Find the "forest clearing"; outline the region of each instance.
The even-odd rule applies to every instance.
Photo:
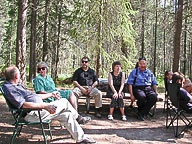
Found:
[[[157,102],[157,110],[153,118],[143,121],[139,121],[136,116],[136,108],[132,109],[129,109],[130,100],[126,100],[125,112],[128,120],[124,122],[124,121],[120,120],[120,116],[117,111],[113,114],[115,119],[113,121],[107,120],[107,116],[109,108],[110,99],[103,99],[103,105],[102,112],[103,118],[99,119],[94,116],[93,112],[93,107],[91,107],[90,114],[86,114],[85,99],[80,99],[80,108],[79,112],[83,115],[89,115],[92,119],[90,122],[82,126],[85,132],[89,137],[95,139],[97,144],[170,144],[174,143],[183,144],[191,144],[192,138],[192,130],[189,130],[183,135],[178,138],[174,138],[173,130],[172,128],[166,129],[165,124],[166,113],[163,113],[163,108],[164,102]],[[0,144],[7,144],[9,141],[12,134],[13,129],[11,116],[6,105],[4,98],[1,95],[0,100],[0,107],[1,111],[0,118],[1,116],[0,123]],[[40,127],[36,126],[31,126],[29,127],[24,127],[22,132],[20,136],[15,139],[15,143],[22,144],[43,144],[43,138],[41,132]],[[61,130],[60,125],[56,120],[51,125],[53,136],[53,140],[48,139],[48,144],[63,144],[68,143],[66,144],[70,144],[76,143],[71,137],[67,130]],[[164,93],[160,93],[159,97],[164,98]]]

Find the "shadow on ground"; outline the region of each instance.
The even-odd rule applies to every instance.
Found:
[[[192,140],[191,132],[188,133],[176,139],[173,134],[173,129],[165,129],[165,113],[163,113],[163,102],[157,102],[157,109],[154,117],[148,118],[145,122],[137,120],[136,114],[137,110],[136,106],[131,109],[128,107],[131,101],[127,100],[125,102],[126,104],[125,111],[128,120],[126,122],[122,121],[119,110],[115,110],[114,115],[114,120],[112,121],[107,120],[107,115],[108,115],[110,99],[106,99],[103,101],[102,114],[103,118],[99,119],[94,116],[94,110],[93,99],[91,102],[90,113],[86,114],[85,99],[82,99],[79,104],[79,111],[82,116],[89,115],[93,120],[87,124],[82,126],[86,134],[97,141],[97,143],[137,143],[135,144],[142,143],[190,143]],[[12,119],[5,102],[2,96],[0,96],[0,107],[1,111],[0,116],[0,143],[5,144],[9,143],[13,131],[13,127],[12,125],[13,119]],[[14,142],[16,144],[39,144],[43,143],[43,138],[41,132],[40,126],[27,126],[29,127],[24,127],[21,133],[21,136],[17,137]],[[54,122],[51,124],[53,136],[53,140],[48,139],[48,143],[76,143],[71,137],[69,133],[66,129],[61,129],[58,122]]]

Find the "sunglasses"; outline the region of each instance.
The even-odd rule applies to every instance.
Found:
[[[41,67],[43,68],[38,68],[38,71],[45,70],[47,68],[45,67]]]
[[[90,61],[82,61],[82,63],[88,63]]]

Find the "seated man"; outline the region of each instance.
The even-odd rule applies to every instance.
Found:
[[[138,119],[144,121],[144,116],[150,115],[149,114],[149,112],[150,110],[156,102],[157,100],[157,82],[155,77],[151,71],[146,68],[147,64],[146,59],[144,58],[140,58],[138,63],[138,67],[131,72],[130,74],[127,82],[131,98],[131,101],[135,101],[135,99],[137,99],[138,111]]]
[[[179,101],[180,107],[186,111],[186,112],[191,113],[192,113],[192,97],[183,87],[185,80],[184,82],[184,77],[181,77],[183,76],[176,74],[178,73],[174,73],[172,76],[172,83],[182,84],[181,85],[181,86],[179,94]]]
[[[100,118],[101,117],[100,110],[101,106],[102,108],[102,95],[101,91],[99,91],[96,87],[98,84],[98,79],[96,75],[96,72],[92,69],[88,67],[89,65],[89,58],[87,57],[83,57],[82,60],[81,68],[77,69],[74,74],[73,77],[73,83],[75,87],[75,89],[73,91],[76,96],[79,97],[83,95],[89,95],[94,97],[95,99],[96,117]]]
[[[186,79],[184,84],[183,87],[191,96],[192,94],[192,84],[190,79]]]
[[[61,97],[64,98],[66,98],[71,103],[73,107],[77,110],[77,99],[75,95],[73,94],[72,90],[62,90],[56,89],[55,84],[53,80],[50,76],[47,75],[48,67],[46,63],[44,62],[40,62],[37,67],[39,75],[33,80],[33,85],[36,92],[36,93],[40,94],[44,94],[51,93],[55,91],[59,92]],[[45,99],[44,102],[50,102],[54,101],[54,98],[52,97]]]
[[[182,80],[182,88],[184,88],[191,96],[192,94],[192,84],[190,79],[185,77],[185,75],[183,73],[179,72],[174,72],[174,74],[179,75]]]
[[[77,112],[71,105],[68,101],[68,100],[63,98],[52,102],[50,103],[44,103],[42,99],[46,99],[50,97],[58,98],[56,97],[58,96],[54,93],[42,94],[35,94],[25,89],[25,88],[18,84],[20,80],[20,73],[17,67],[13,66],[9,66],[11,67],[6,68],[5,74],[6,80],[3,86],[3,91],[4,89],[6,99],[11,103],[14,107],[19,108],[39,109],[43,109],[40,113],[43,121],[50,120],[54,120],[52,119],[58,120],[61,124],[65,126],[75,140],[79,143],[95,143],[95,141],[85,137],[83,129],[80,126],[78,122],[79,118],[77,117],[79,116]],[[30,111],[24,118],[25,120],[29,122],[33,122],[37,121],[36,116],[36,111]],[[50,114],[53,113],[55,114]]]

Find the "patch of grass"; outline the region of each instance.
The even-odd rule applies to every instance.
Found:
[[[158,77],[156,78],[158,85],[158,87],[164,87],[164,78],[162,77]]]
[[[70,74],[66,75],[68,74],[60,74],[58,77],[59,82],[60,80],[64,80],[68,78],[71,78],[73,76]]]
[[[165,77],[161,76],[156,78],[158,85],[158,93],[164,93],[165,91],[164,82],[164,78]]]

